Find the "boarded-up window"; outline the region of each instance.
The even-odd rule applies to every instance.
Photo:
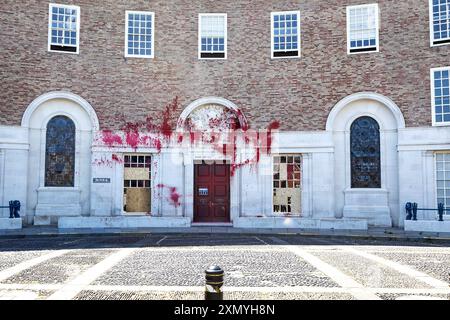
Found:
[[[275,214],[294,215],[301,215],[301,155],[279,155],[274,157],[273,180],[273,210]]]
[[[149,213],[151,206],[151,155],[145,155],[131,154],[124,156],[124,211],[128,213]]]
[[[47,126],[46,137],[46,148],[45,171],[45,187],[74,187],[75,156],[75,126],[72,120],[65,116],[56,116],[50,120]]]

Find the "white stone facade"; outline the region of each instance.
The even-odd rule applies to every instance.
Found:
[[[437,208],[435,152],[450,150],[450,131],[448,127],[406,127],[401,111],[389,98],[372,93],[359,93],[350,96],[337,103],[328,118],[326,130],[310,132],[295,131],[274,133],[272,154],[262,154],[257,164],[237,169],[230,182],[230,225],[242,228],[364,229],[370,226],[405,226],[405,202],[417,202],[422,207]],[[194,214],[194,160],[229,160],[226,156],[206,146],[199,148],[170,144],[159,149],[152,147],[106,146],[95,139],[101,129],[93,107],[82,98],[67,92],[53,92],[37,98],[24,113],[21,126],[0,126],[0,204],[5,205],[11,200],[19,200],[22,205],[21,214],[25,223],[38,225],[59,223],[59,228],[81,228],[188,227],[192,225]],[[381,189],[352,189],[350,183],[350,125],[357,117],[369,116],[375,119],[380,127],[381,167]],[[64,115],[72,119],[76,127],[75,180],[74,188],[44,187],[46,123],[55,115]],[[273,154],[302,154],[301,203],[301,217],[285,217],[274,214],[272,203],[272,162]],[[150,215],[133,216],[124,212],[123,205],[124,168],[122,161],[113,161],[115,155],[120,157],[126,153],[152,154],[151,201]],[[191,103],[180,116],[179,128],[196,108],[210,104],[219,105],[237,112],[239,108],[223,98],[204,98]],[[426,230],[442,232],[449,225],[428,224]],[[435,220],[435,215],[419,213],[419,220]],[[249,150],[238,148],[237,158],[245,159]],[[171,200],[170,190],[177,190],[179,203],[175,204]],[[8,218],[9,212],[5,209],[0,212],[0,218]],[[94,178],[104,179],[105,183],[94,183]],[[241,115],[239,121],[245,121],[245,116]],[[168,189],[159,186],[168,185]]]

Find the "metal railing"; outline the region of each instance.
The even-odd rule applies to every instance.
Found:
[[[450,208],[445,208],[445,207],[443,203],[439,203],[437,209],[429,208],[418,208],[418,204],[409,202],[405,204],[406,216],[406,220],[418,221],[417,220],[417,212],[420,211],[437,211],[439,217],[439,221],[444,221],[444,213],[445,211],[450,212]]]
[[[10,213],[10,218],[20,218],[19,212],[21,207],[21,205],[20,201],[16,200],[13,200],[9,201],[9,206],[0,206],[0,209],[3,209],[8,208]]]

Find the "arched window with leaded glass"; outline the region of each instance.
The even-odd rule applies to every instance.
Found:
[[[70,118],[60,115],[52,118],[47,124],[46,137],[45,173],[45,187],[74,187],[75,159],[75,124]]]
[[[350,137],[351,167],[351,188],[381,188],[381,170],[380,147],[380,127],[376,120],[368,116],[364,116],[357,119],[352,123]]]

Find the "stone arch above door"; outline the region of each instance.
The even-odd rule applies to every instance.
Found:
[[[182,131],[188,129],[192,126],[198,130],[204,130],[223,129],[220,127],[225,127],[230,124],[235,118],[235,125],[224,129],[244,129],[248,128],[247,120],[239,108],[232,102],[223,98],[215,97],[206,97],[197,100],[188,105],[181,114],[177,126],[177,130]]]

